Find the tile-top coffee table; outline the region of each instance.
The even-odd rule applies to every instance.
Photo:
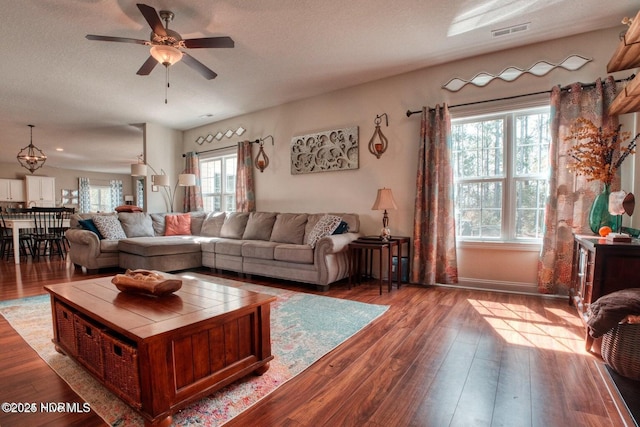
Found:
[[[191,403],[251,373],[260,375],[267,371],[272,358],[270,335],[270,304],[276,297],[209,282],[181,277],[183,284],[180,290],[169,296],[158,297],[121,292],[111,282],[111,277],[44,286],[51,296],[55,346],[57,350],[77,360],[103,384],[134,408],[144,417],[146,426],[169,426],[172,421],[172,414]]]

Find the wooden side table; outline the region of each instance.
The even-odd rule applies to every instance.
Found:
[[[348,244],[350,270],[349,279],[349,290],[355,273],[360,281],[361,264],[362,256],[364,253],[366,271],[369,276],[372,276],[373,252],[379,250],[379,282],[380,294],[382,294],[383,278],[383,254],[386,247],[387,252],[387,269],[388,267],[387,279],[388,291],[390,292],[392,288],[392,283],[393,265],[392,261],[395,246],[398,256],[397,288],[401,288],[402,272],[402,247],[405,243],[409,252],[410,237],[390,237],[388,241],[384,241],[379,237],[362,237]]]

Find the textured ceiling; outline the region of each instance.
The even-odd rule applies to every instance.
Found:
[[[601,0],[451,0],[447,1],[411,0],[322,1],[292,0],[199,0],[145,1],[152,7],[174,11],[176,17],[169,27],[187,38],[228,35],[235,40],[235,49],[192,49],[188,53],[219,74],[215,80],[206,80],[181,62],[170,68],[170,87],[165,105],[165,70],[159,66],[146,78],[135,73],[149,55],[147,46],[85,40],[86,33],[148,40],[151,30],[132,0],[0,0],[2,6],[0,84],[0,161],[13,162],[18,151],[29,143],[29,124],[34,124],[34,143],[48,155],[47,166],[94,171],[125,173],[142,149],[142,132],[139,124],[149,122],[183,130],[252,111],[456,59],[619,25],[622,16],[634,16],[640,6],[640,1],[608,0],[605,7]],[[510,37],[492,38],[491,30],[529,22],[530,30]]]

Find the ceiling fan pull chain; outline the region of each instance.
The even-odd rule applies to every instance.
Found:
[[[167,66],[165,66],[166,73],[165,76],[166,83],[165,92],[165,104],[169,103],[168,102],[167,100],[168,96],[168,88],[170,87],[169,78],[169,67]]]

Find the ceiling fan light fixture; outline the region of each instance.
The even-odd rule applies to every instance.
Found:
[[[158,61],[158,62],[166,67],[168,67],[176,63],[182,59],[183,53],[178,49],[174,47],[167,45],[155,45],[151,47],[150,52],[151,56]]]

